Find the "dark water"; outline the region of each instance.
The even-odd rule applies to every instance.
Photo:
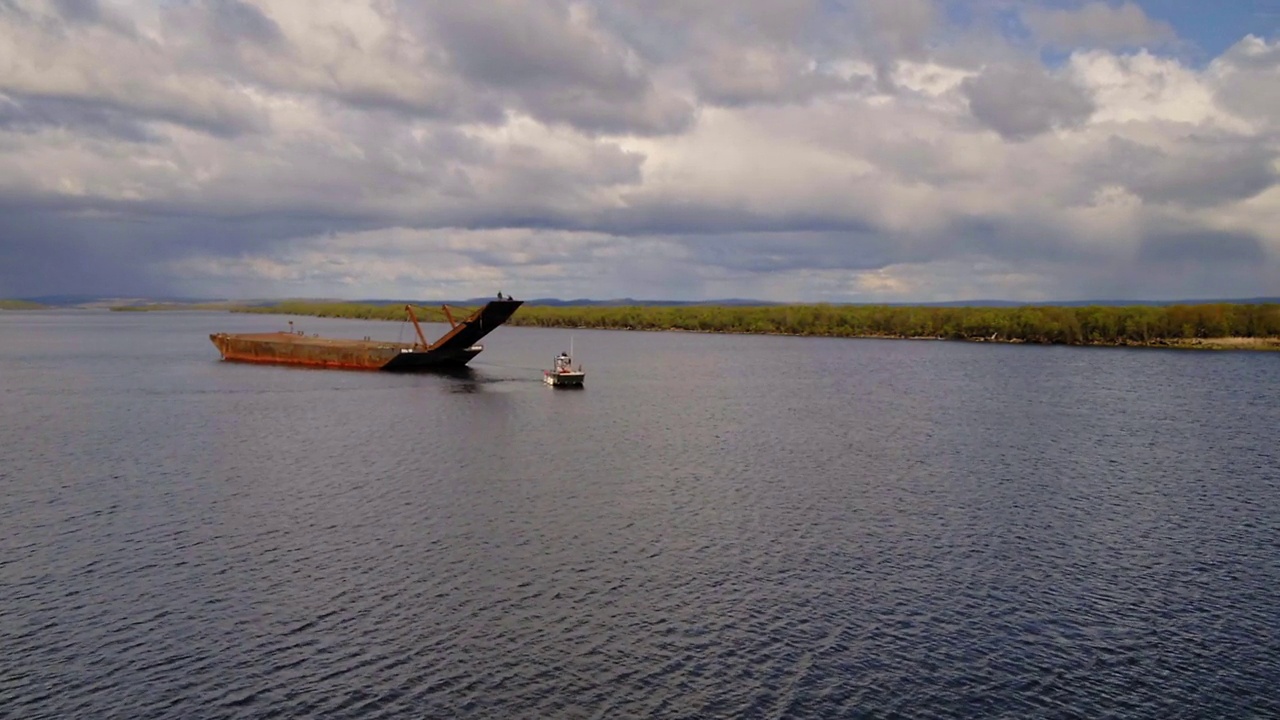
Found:
[[[283,318],[209,314],[9,313],[0,313],[0,717],[476,717],[480,718],[751,717],[1278,717],[1280,705],[1280,354],[1168,352],[577,331],[572,337],[589,385],[581,392],[544,388],[538,371],[570,343],[567,332],[504,328],[491,336],[470,377],[400,376],[220,363],[206,333],[281,328]],[[304,331],[396,338],[397,324],[301,319]]]

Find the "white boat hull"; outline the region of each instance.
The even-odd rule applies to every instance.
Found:
[[[544,382],[554,387],[582,387],[584,383],[585,373],[579,371],[561,372],[556,372],[544,371]]]

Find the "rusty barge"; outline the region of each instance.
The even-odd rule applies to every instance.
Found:
[[[507,321],[524,302],[506,298],[488,302],[463,320],[455,321],[448,305],[443,308],[451,328],[435,342],[428,342],[410,305],[405,306],[407,318],[412,322],[418,342],[410,343],[309,337],[295,331],[247,334],[214,333],[208,336],[226,361],[297,365],[327,368],[408,372],[460,369],[484,349],[478,341]]]

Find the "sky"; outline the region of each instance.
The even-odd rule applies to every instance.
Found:
[[[491,0],[0,0],[0,297],[55,295],[464,299],[506,293],[522,298],[753,299],[818,302],[924,302],[966,300],[1179,299],[1280,296],[1280,0],[1089,2],[1070,0]]]

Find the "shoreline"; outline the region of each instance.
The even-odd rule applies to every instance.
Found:
[[[932,336],[915,336],[884,334],[837,334],[723,330],[700,330],[680,328],[650,328],[595,326],[552,326],[507,322],[509,326],[540,329],[601,330],[625,332],[682,333],[716,335],[762,336],[856,340],[868,339],[947,342],[959,343],[1077,347],[1199,350],[1229,350],[1280,351],[1280,337],[1253,337],[1237,336],[1213,338],[1175,339],[1112,342],[1102,341],[1080,342],[1044,342],[1015,338],[952,337]],[[339,317],[313,315],[309,317]]]
[[[505,323],[513,327],[770,336],[944,341],[1019,345],[1204,350],[1280,351],[1280,333],[1274,332],[1280,317],[1280,305],[1239,306],[1207,305],[1203,306],[1172,306],[1166,309],[1096,306],[1077,308],[917,308],[789,306],[770,307],[694,306],[690,308],[628,307],[602,309],[589,307],[530,307]],[[162,304],[110,308],[122,311],[204,311],[403,322],[401,306],[360,304],[288,302],[273,306],[183,305]],[[1221,321],[1235,310],[1263,320],[1246,325],[1269,334],[1261,335],[1212,334],[1239,324]],[[446,322],[442,313],[426,305],[419,317],[426,322]],[[1110,315],[1108,323],[1091,322],[1094,315]],[[775,328],[798,325],[799,332]],[[884,331],[873,331],[868,325],[884,325]],[[902,326],[908,332],[894,332],[894,325]],[[1177,322],[1161,321],[1176,316]],[[1171,330],[1179,335],[1160,335]]]
[[[821,337],[852,340],[866,339],[906,340],[1077,347],[1165,349],[1213,351],[1241,350],[1246,351],[1280,351],[1280,336],[1255,337],[1245,336],[1229,336],[1198,338],[1156,338],[1145,341],[1136,340],[1059,342],[1026,339],[978,336],[970,337],[949,337],[933,335],[916,335],[863,333],[853,334],[814,332],[806,333],[771,331],[697,329],[674,327],[650,327],[618,326],[606,324],[590,325],[543,324],[536,321],[522,321],[517,314],[507,322],[507,326],[545,329],[600,330],[635,332],[671,332],[716,335],[747,335],[789,337]],[[274,314],[291,316],[370,320],[386,322],[399,322],[396,318],[376,317],[354,314],[350,315],[322,311],[311,313],[264,307],[230,308],[227,312],[253,314]]]

